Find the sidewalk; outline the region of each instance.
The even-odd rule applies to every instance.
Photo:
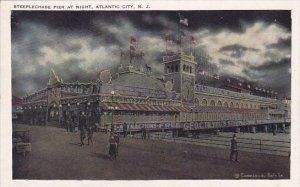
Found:
[[[63,129],[52,127],[26,126],[21,127],[30,129],[32,148],[32,152],[24,158],[22,155],[15,155],[13,161],[13,179],[68,179],[117,180],[184,179],[233,179],[243,174],[255,175],[280,174],[278,177],[274,176],[272,178],[281,178],[287,179],[290,175],[289,169],[290,165],[289,157],[285,157],[244,152],[240,152],[240,163],[235,163],[228,161],[229,154],[229,150],[195,145],[180,144],[168,142],[127,138],[120,138],[120,143],[119,156],[116,161],[110,161],[108,157],[108,135],[101,133],[94,133],[94,146],[87,146],[81,147],[79,143],[79,133],[71,133],[67,132]]]

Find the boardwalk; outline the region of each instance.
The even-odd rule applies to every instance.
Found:
[[[246,178],[255,175],[257,179],[265,176],[271,178],[289,178],[290,174],[289,170],[290,166],[290,162],[289,157],[243,152],[240,153],[240,163],[233,163],[228,161],[229,150],[203,146],[182,144],[153,140],[145,140],[130,138],[120,138],[121,145],[119,152],[119,156],[116,161],[110,161],[107,155],[108,151],[107,147],[108,135],[101,133],[94,133],[94,146],[87,146],[81,147],[79,142],[79,133],[68,133],[63,129],[52,127],[29,126],[25,125],[17,125],[18,128],[29,128],[32,145],[32,152],[24,157],[21,155],[15,155],[13,159],[13,179],[74,179],[111,180],[129,179],[131,180],[144,179],[148,180],[159,179],[233,179],[241,175]]]

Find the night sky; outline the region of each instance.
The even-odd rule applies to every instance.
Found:
[[[66,82],[73,82],[78,80],[82,82],[95,81],[100,70],[117,67],[120,63],[120,49],[128,50],[130,38],[134,36],[138,41],[139,49],[145,52],[145,62],[152,67],[154,74],[162,75],[161,55],[165,50],[165,34],[178,34],[179,11],[155,11],[133,12],[104,11],[90,12],[78,11],[74,12],[40,11],[12,11],[12,94],[20,97],[47,86],[50,68],[54,69],[59,76]],[[205,51],[210,57],[211,63],[218,68],[218,74],[225,76],[229,75],[242,78],[276,90],[282,96],[290,96],[291,80],[291,20],[290,11],[244,11],[180,11],[181,14],[189,20],[189,26],[185,28],[196,40],[195,52],[196,56]]]

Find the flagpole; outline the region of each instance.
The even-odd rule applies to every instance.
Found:
[[[167,35],[165,38],[165,42],[166,52],[166,56],[168,56],[167,51]]]
[[[191,43],[192,45],[191,41],[191,37],[190,35],[189,48],[190,54],[192,51],[192,50]]]
[[[178,24],[178,33],[179,39],[178,37],[179,42],[179,46],[177,46],[178,50],[177,48],[178,54],[180,49],[181,49],[181,40],[180,27],[180,13],[178,13],[179,17],[179,22],[177,22]]]

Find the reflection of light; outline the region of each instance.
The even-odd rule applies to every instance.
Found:
[[[70,103],[68,103],[68,106],[70,106]]]
[[[77,102],[77,106],[78,105],[81,103]]]
[[[88,102],[87,104],[89,107],[90,103],[90,102]]]
[[[115,93],[114,89],[113,91],[112,89],[111,94],[114,95]]]

